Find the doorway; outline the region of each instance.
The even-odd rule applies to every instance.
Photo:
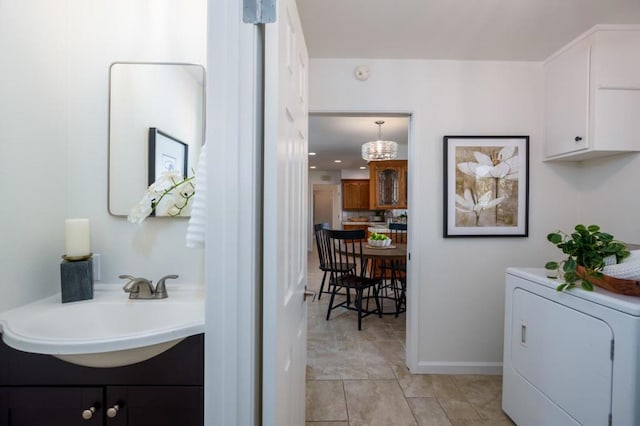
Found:
[[[340,206],[339,197],[340,192],[339,185],[329,184],[313,184],[313,188],[312,213],[313,223],[328,223],[331,228],[338,228],[340,216],[339,210]]]
[[[311,400],[315,400],[314,393],[336,396],[335,403],[344,407],[346,417],[350,411],[348,389],[352,380],[358,380],[362,386],[375,386],[374,380],[396,380],[399,374],[406,374],[408,336],[407,329],[409,318],[407,311],[396,319],[394,315],[386,315],[381,319],[373,315],[364,319],[362,332],[357,330],[356,318],[353,312],[339,309],[332,312],[330,320],[325,320],[329,295],[323,294],[321,298],[308,305],[307,358],[307,392]],[[399,139],[403,142],[399,148],[399,159],[409,160],[410,114],[310,114],[309,125],[309,151],[316,154],[309,157],[309,166],[317,171],[332,177],[332,182],[338,183],[343,179],[369,179],[369,169],[366,162],[360,158],[360,148],[362,143],[375,139],[378,129],[374,122],[381,119],[387,122],[382,128],[384,139],[394,140]],[[310,184],[313,193],[309,228],[315,223],[327,222],[340,229],[349,217],[378,215],[380,211],[343,211],[340,195],[340,204],[337,224],[325,219],[329,208],[318,205],[329,201],[316,191],[318,184]],[[320,289],[323,273],[319,269],[317,252],[314,243],[308,254],[308,286],[316,291]],[[331,123],[315,121],[319,118],[335,118],[339,128],[348,129],[345,134],[333,134]],[[307,410],[307,421],[319,421],[323,414],[315,411],[318,407],[310,406]],[[347,139],[352,136],[354,140],[349,159],[336,156],[347,147]],[[400,130],[387,126],[397,118],[404,120],[404,128]],[[335,421],[349,420],[338,416],[331,419]],[[326,160],[318,159],[323,153]],[[404,136],[396,136],[400,131]],[[329,401],[319,396],[319,400]]]

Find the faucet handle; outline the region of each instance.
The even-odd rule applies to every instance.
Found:
[[[136,279],[136,277],[130,275],[122,274],[124,275],[119,275],[119,278],[122,279],[128,279],[129,281],[123,286],[123,290],[126,292],[128,292],[132,290],[132,286],[134,282]]]
[[[158,280],[156,287],[155,292],[154,292],[157,298],[163,298],[168,297],[168,296],[165,283],[166,279],[177,279],[179,276],[175,274],[171,274],[173,275],[167,275]]]

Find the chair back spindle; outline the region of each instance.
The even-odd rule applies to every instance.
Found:
[[[330,228],[328,223],[319,223],[314,225],[314,230],[316,245],[320,263],[319,267],[323,270],[329,267],[329,247],[327,244],[327,239],[325,238],[324,231]]]
[[[390,236],[394,244],[407,244],[407,224],[401,223],[389,223]]]

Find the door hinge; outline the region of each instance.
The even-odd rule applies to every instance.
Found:
[[[409,251],[407,255],[408,255],[408,259],[410,262],[411,258],[411,254]]]
[[[277,0],[243,0],[243,22],[253,24],[257,24],[272,23],[276,21],[276,6]]]
[[[611,342],[610,351],[610,358],[613,362],[614,356],[614,341],[612,338]]]

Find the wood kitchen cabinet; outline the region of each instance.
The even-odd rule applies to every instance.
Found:
[[[407,209],[407,183],[408,179],[407,160],[391,160],[389,161],[373,161],[369,163],[370,173],[370,210],[397,209]]]
[[[640,30],[596,26],[551,57],[544,63],[545,85],[545,160],[570,160],[577,161],[624,152],[640,150],[640,50]]]
[[[369,225],[367,224],[365,225],[343,225],[343,229],[346,230],[364,230],[365,232],[365,236],[367,236],[367,231],[369,227]]]
[[[201,426],[204,421],[203,355],[204,335],[190,337],[162,354],[141,363],[116,368],[88,368],[67,363],[51,356],[28,353],[15,350],[0,342],[0,426],[70,426],[79,425],[122,426]]]
[[[369,180],[363,179],[344,179],[342,182],[342,209],[346,211],[363,210],[369,210],[370,201],[369,200],[370,195]]]

